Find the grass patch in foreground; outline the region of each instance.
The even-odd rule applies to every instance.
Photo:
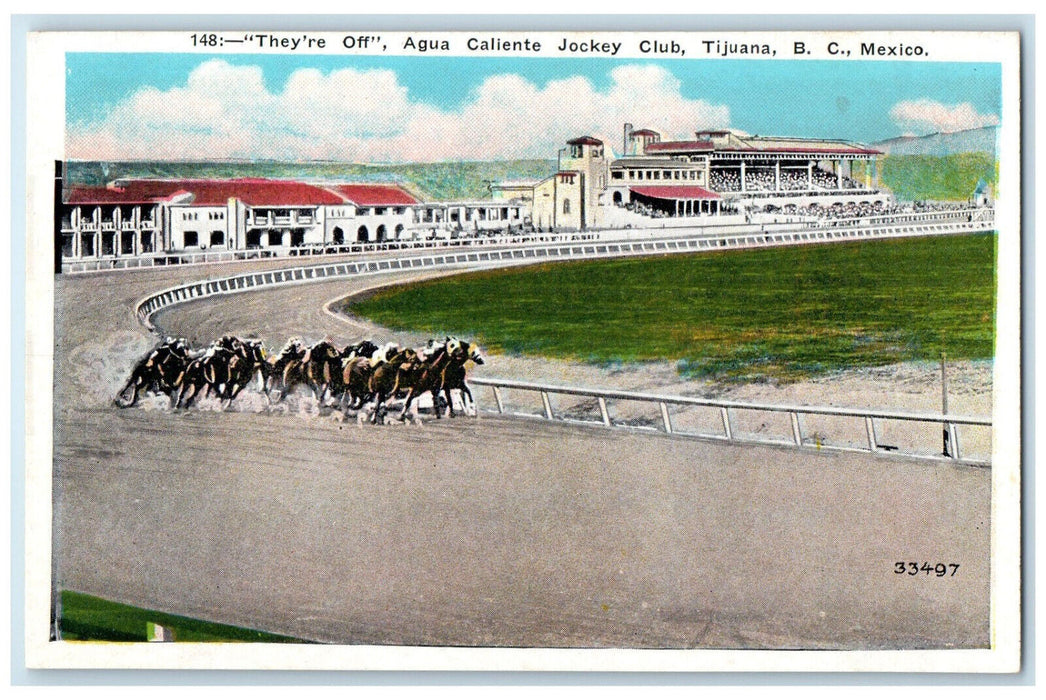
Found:
[[[801,246],[660,257],[559,263],[467,274],[384,290],[341,309],[393,328],[469,337],[496,352],[547,356],[602,363],[666,360],[677,362],[681,374],[724,380],[798,379],[849,367],[878,366],[904,361],[939,359],[943,350],[953,359],[989,359],[994,351],[995,272],[996,235],[978,234]]]
[[[72,591],[61,591],[62,606],[60,627],[63,640],[78,641],[147,642],[149,624],[160,625],[172,631],[174,641],[189,642],[244,642],[303,643],[293,638],[143,609]]]

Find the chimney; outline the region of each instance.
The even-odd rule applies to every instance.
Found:
[[[629,155],[628,149],[629,145],[629,136],[634,126],[630,123],[624,123],[623,146],[622,155]]]

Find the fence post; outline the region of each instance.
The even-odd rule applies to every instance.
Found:
[[[952,458],[957,461],[961,459],[961,454],[957,426],[953,423],[948,423],[948,429],[951,441],[952,449],[953,453]]]
[[[673,430],[669,412],[668,405],[664,402],[659,402],[659,406],[663,424],[666,434],[672,434]]]
[[[866,430],[869,447],[869,451],[873,453],[877,451],[877,437],[875,432],[874,419],[870,416],[865,416],[865,422]]]
[[[802,431],[798,412],[792,411],[790,414],[794,441],[797,446],[802,446]]]
[[[602,421],[605,426],[609,427],[612,425],[606,401],[604,397],[600,396],[597,399],[600,410]]]
[[[544,391],[540,391],[543,404],[544,411],[546,419],[551,420],[554,418],[551,406],[549,397],[548,392]]]
[[[725,407],[721,407],[721,415],[726,439],[732,441],[733,438],[732,429],[729,412],[729,408],[724,406]]]
[[[499,413],[504,413],[504,407],[500,390],[499,386],[491,386],[497,407]]]

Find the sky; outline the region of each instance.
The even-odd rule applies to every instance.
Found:
[[[66,57],[66,158],[84,160],[245,159],[417,162],[553,157],[569,138],[587,134],[602,138],[611,150],[619,151],[624,122],[660,131],[665,140],[690,138],[699,129],[734,128],[751,134],[845,139],[868,143],[903,135],[918,135],[998,124],[1001,111],[1001,70],[999,64],[866,61],[692,60],[521,58],[69,53]]]

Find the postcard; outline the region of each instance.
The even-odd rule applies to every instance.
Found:
[[[26,655],[30,668],[651,671],[921,671],[1014,673],[1020,666],[1021,295],[1020,35],[1006,32],[640,31],[360,31],[352,29],[42,33],[28,36]]]

